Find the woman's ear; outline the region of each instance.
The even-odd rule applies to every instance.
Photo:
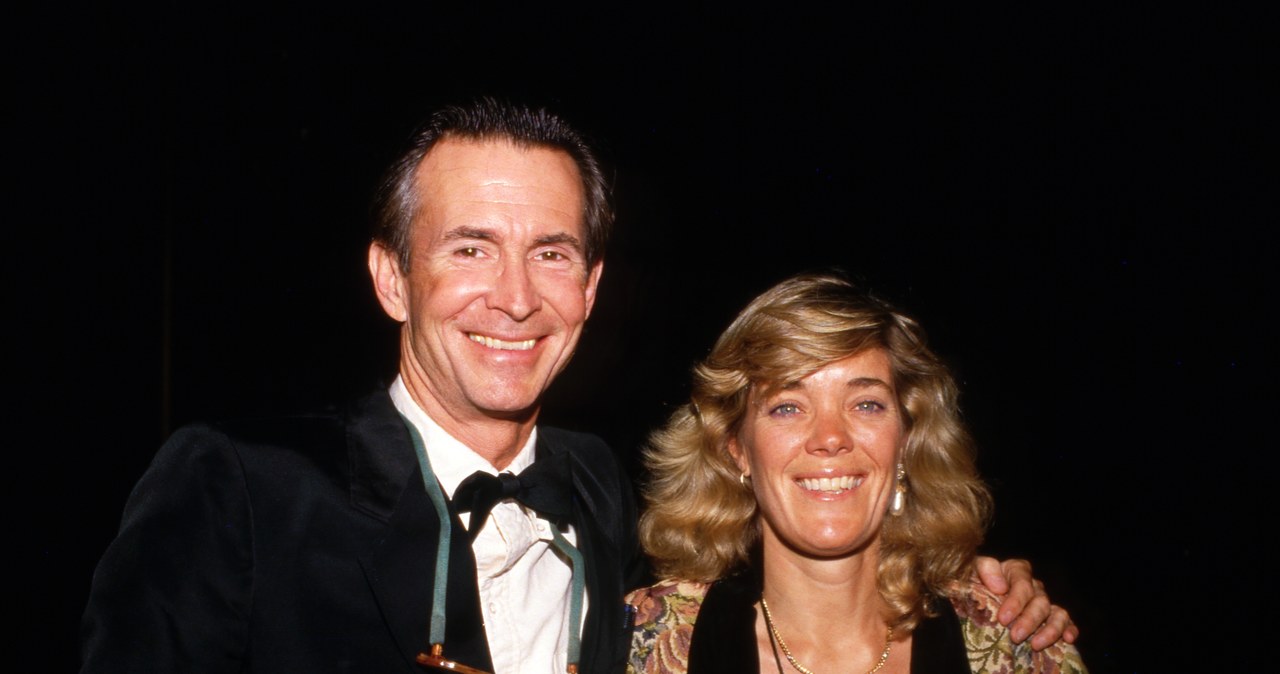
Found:
[[[748,458],[743,450],[736,437],[732,436],[727,440],[726,447],[728,452],[743,475],[750,477],[752,472]]]

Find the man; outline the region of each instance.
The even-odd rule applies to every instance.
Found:
[[[610,215],[606,185],[591,149],[576,132],[551,114],[485,101],[437,112],[394,168],[384,186],[369,267],[379,302],[402,326],[399,376],[392,386],[344,409],[312,416],[183,428],[163,447],[131,496],[118,536],[98,567],[84,625],[84,671],[422,671],[417,661],[452,662],[489,672],[620,672],[630,634],[621,594],[641,581],[630,487],[601,441],[591,436],[535,426],[542,394],[568,362],[595,300]],[[1027,632],[1049,617],[1036,638],[1048,645],[1068,624],[1033,588],[1025,565],[1013,564],[1014,598],[1002,611],[1029,609],[1018,624]],[[998,592],[1009,588],[992,560],[983,574]]]

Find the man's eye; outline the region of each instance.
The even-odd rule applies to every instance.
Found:
[[[540,259],[548,261],[560,261],[568,259],[564,254],[557,251],[543,251],[536,256]]]
[[[770,410],[770,414],[778,416],[789,416],[799,413],[800,409],[795,403],[784,403],[774,407]]]
[[[457,251],[457,254],[466,257],[478,257],[480,254],[480,250],[476,247],[465,247]]]

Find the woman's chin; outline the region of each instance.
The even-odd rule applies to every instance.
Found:
[[[840,559],[854,557],[868,552],[877,547],[872,545],[874,537],[857,537],[853,538],[846,536],[819,537],[804,539],[795,539],[787,540],[784,545],[786,550],[804,557],[814,559]]]

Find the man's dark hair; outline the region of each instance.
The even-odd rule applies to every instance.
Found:
[[[509,103],[486,97],[464,105],[451,105],[436,112],[412,135],[407,149],[390,168],[383,180],[375,198],[373,239],[394,254],[401,269],[407,271],[410,258],[410,237],[413,220],[420,205],[415,185],[418,165],[436,143],[447,138],[470,141],[506,140],[522,148],[543,148],[564,151],[574,160],[582,181],[584,200],[583,222],[585,231],[584,254],[589,268],[601,259],[613,219],[613,213],[609,199],[609,187],[595,153],[583,136],[560,117],[544,109]]]

